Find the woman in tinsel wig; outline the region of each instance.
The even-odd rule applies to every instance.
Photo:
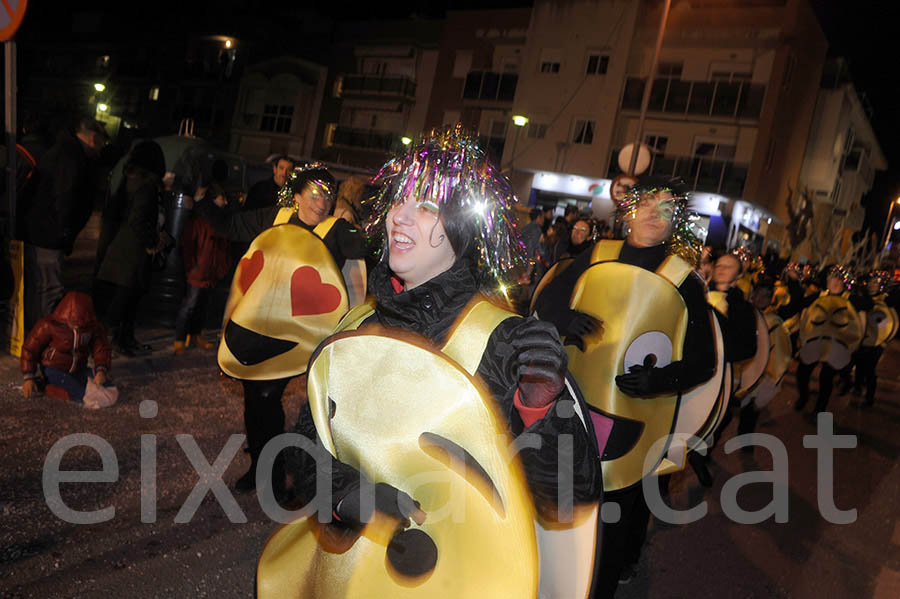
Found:
[[[273,537],[258,569],[259,597],[298,591],[279,564],[279,556],[291,551],[291,573],[315,563],[299,594],[306,597],[399,596],[395,581],[398,574],[415,577],[424,597],[492,596],[509,598],[534,595],[538,563],[529,559],[528,544],[535,535],[533,509],[542,520],[561,521],[559,497],[568,495],[575,505],[596,505],[601,487],[600,464],[590,422],[578,418],[575,393],[566,381],[567,356],[552,324],[512,314],[506,307],[505,292],[524,256],[512,218],[514,196],[508,181],[490,163],[474,138],[458,127],[436,131],[416,141],[383,167],[372,182],[379,188],[365,229],[382,254],[369,279],[370,302],[349,312],[336,331],[314,354],[309,367],[309,401],[302,409],[294,432],[328,450],[325,454],[292,449],[288,461],[301,504],[308,504],[329,531],[352,536],[360,544],[344,558],[306,532],[314,516]],[[483,499],[466,505],[465,520],[454,525],[438,514],[433,492],[410,480],[425,475],[412,464],[436,443],[450,465],[453,450],[466,454],[469,472],[479,471],[502,500],[507,516],[502,523],[482,514]],[[524,473],[520,487],[530,509],[520,511],[505,493],[507,473],[481,457],[498,437],[511,440],[526,432],[535,441],[510,461]],[[444,393],[455,385],[444,369],[449,363],[456,373],[465,372],[480,390],[478,403],[497,415],[485,421],[459,415],[466,392]],[[328,562],[344,581],[367,571],[366,593],[355,595],[348,587],[319,592],[313,588]],[[388,548],[367,542],[377,521],[390,521]],[[330,500],[322,501],[322,463],[330,464]],[[520,521],[528,524],[513,536],[506,527]],[[571,464],[572,471],[561,476],[559,463]],[[466,425],[461,429],[448,429],[457,418]],[[496,426],[488,442],[478,436]],[[374,482],[374,497],[364,498]]]
[[[619,522],[604,525],[601,554],[603,562],[591,596],[611,597],[620,582],[628,582],[634,573],[646,533],[649,514],[640,483],[646,476],[663,475],[685,467],[684,453],[693,448],[673,441],[670,451],[656,441],[674,431],[702,438],[711,433],[708,424],[717,422],[716,406],[724,365],[717,357],[716,345],[722,341],[707,304],[705,283],[694,270],[698,266],[702,247],[693,231],[696,217],[688,208],[688,195],[680,180],[649,180],[632,187],[617,206],[617,219],[626,233],[626,240],[601,240],[548,282],[541,281],[533,305],[540,318],[553,322],[567,345],[571,345],[570,369],[593,412],[611,415],[614,422],[606,440],[604,458],[604,491],[615,496],[623,512]],[[697,401],[678,401],[686,393],[703,393]],[[645,471],[645,464],[654,464],[652,471]],[[691,405],[690,412],[678,406]]]

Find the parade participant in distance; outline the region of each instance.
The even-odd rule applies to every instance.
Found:
[[[629,229],[625,241],[602,241],[583,253],[538,293],[534,306],[539,317],[553,323],[567,344],[571,344],[570,367],[594,412],[612,416],[614,422],[603,455],[604,488],[622,508],[620,522],[604,525],[601,554],[603,562],[591,596],[612,597],[620,580],[625,583],[633,575],[646,534],[649,512],[640,483],[644,476],[667,473],[683,467],[666,461],[666,447],[653,444],[675,429],[680,394],[711,380],[716,370],[717,358],[714,325],[703,281],[692,270],[699,265],[700,246],[692,232],[686,190],[676,181],[649,181],[633,188],[619,205],[618,217]],[[652,447],[656,453],[648,458],[657,464],[652,472],[644,472],[644,464]],[[705,422],[709,415],[704,413],[699,422]]]
[[[334,200],[335,180],[323,165],[311,164],[294,170],[281,190],[278,206],[228,214],[211,202],[201,201],[196,204],[198,212],[219,233],[234,241],[254,241],[237,268],[226,308],[224,332],[219,350],[219,365],[226,374],[243,381],[245,406],[244,415],[251,465],[234,487],[241,492],[256,489],[258,457],[269,440],[284,432],[283,392],[291,378],[303,373],[312,350],[331,330],[349,307],[346,289],[340,271],[346,259],[363,258],[366,252],[365,236],[346,221],[329,216]],[[272,479],[277,495],[284,499],[283,460],[275,461]]]
[[[317,506],[319,519],[334,517],[324,530],[313,518],[287,526],[270,541],[258,571],[260,598],[287,592],[314,597],[317,581],[332,580],[328,563],[348,586],[355,575],[364,576],[371,595],[388,596],[413,562],[422,597],[521,597],[534,592],[536,569],[529,556],[535,533],[533,517],[508,496],[505,481],[518,459],[499,468],[482,458],[501,433],[501,447],[525,432],[537,443],[518,452],[525,473],[521,489],[541,516],[556,521],[560,491],[578,504],[596,502],[600,492],[599,460],[589,426],[575,414],[575,400],[566,382],[566,355],[553,326],[533,318],[521,318],[504,307],[508,283],[524,265],[524,255],[512,219],[513,191],[470,136],[456,128],[432,133],[384,166],[374,181],[381,186],[367,230],[376,239],[383,239],[381,259],[371,276],[371,303],[353,309],[311,359],[308,384],[310,401],[303,406],[295,430],[309,440],[318,439],[328,450],[327,467],[304,450],[291,451],[288,463],[302,499],[310,502],[327,470],[331,472],[331,502]],[[432,513],[434,492],[414,484],[422,452],[429,453],[436,443],[445,457],[424,464],[436,469],[464,456],[466,479],[481,479],[506,514],[487,535],[481,527],[483,499],[467,505],[464,519],[453,522]],[[478,403],[498,415],[489,421],[459,416],[468,393],[443,394],[452,383],[446,365],[481,388]],[[345,559],[321,541],[338,530],[358,544]],[[388,549],[370,541],[374,535],[366,524],[391,519]],[[375,482],[374,505],[363,501],[359,488]],[[525,523],[518,540],[509,535],[508,524]],[[348,346],[359,353],[341,367]],[[572,463],[571,475],[560,475],[560,463]],[[469,539],[467,547],[454,545],[461,538]]]
[[[814,413],[825,412],[833,387],[835,374],[848,365],[863,336],[864,330],[864,319],[846,296],[848,272],[839,265],[825,268],[824,275],[824,292],[802,313],[800,325],[797,377],[798,397],[794,405],[795,411],[801,411],[808,400],[810,377],[817,364],[821,363],[818,397]]]

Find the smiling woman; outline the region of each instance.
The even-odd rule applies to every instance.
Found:
[[[304,450],[288,449],[288,464],[301,503],[310,503],[327,529],[353,539],[359,563],[350,563],[309,538],[325,536],[297,525],[293,533],[276,534],[259,563],[259,596],[365,596],[342,590],[316,593],[314,581],[363,575],[379,589],[374,595],[397,596],[397,586],[417,587],[423,597],[488,595],[495,597],[532,597],[538,562],[527,559],[527,546],[535,544],[532,504],[542,519],[570,526],[576,506],[595,506],[601,483],[597,447],[591,423],[575,415],[585,413],[566,381],[566,355],[552,325],[509,312],[503,290],[522,263],[521,245],[512,222],[513,195],[507,180],[498,173],[471,136],[457,128],[435,132],[412,144],[385,166],[373,182],[380,186],[366,231],[381,244],[381,258],[369,282],[375,301],[351,310],[309,361],[309,402],[302,409],[295,431],[329,450],[330,469]],[[455,494],[437,500],[434,486],[420,482],[445,479],[448,472],[462,473],[476,492],[465,506]],[[311,562],[320,566],[303,588],[281,584],[291,579],[275,562],[287,554],[286,539],[291,537],[291,573]],[[397,578],[399,553],[430,567],[410,569],[418,573],[414,580]],[[514,437],[527,431],[536,440],[510,460],[503,457]],[[370,544],[385,517],[389,523],[384,544]],[[522,556],[495,569],[490,566],[500,556]],[[374,488],[374,503],[360,500],[360,489]],[[575,557],[591,571],[592,550]],[[585,527],[591,544],[597,529],[592,519]],[[465,519],[447,519],[445,509],[457,514],[465,509]],[[326,502],[318,489],[332,487]],[[333,474],[328,481],[319,477],[326,470]],[[515,578],[516,586],[497,583]],[[570,562],[559,570],[572,574]]]

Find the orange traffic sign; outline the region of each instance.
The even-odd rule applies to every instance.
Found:
[[[21,24],[24,17],[27,5],[27,0],[0,0],[0,41],[7,41],[11,39]]]

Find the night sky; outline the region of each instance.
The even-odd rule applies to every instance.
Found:
[[[864,94],[873,109],[873,127],[889,163],[889,171],[877,174],[874,189],[862,200],[867,209],[867,225],[881,234],[890,201],[900,196],[900,141],[896,133],[900,128],[900,86],[897,66],[900,55],[897,45],[897,31],[900,26],[900,2],[892,0],[811,0],[830,45],[830,55],[847,57],[858,92]],[[267,20],[281,21],[285,15],[312,10],[336,19],[421,18],[441,17],[447,9],[499,8],[529,6],[531,2],[510,0],[444,0],[376,2],[363,3],[334,0],[314,4],[262,3],[243,0],[200,0],[189,2],[171,0],[141,1],[126,4],[120,0],[95,0],[89,5],[107,13],[140,14],[132,23],[139,23],[142,34],[159,31],[161,38],[192,32],[234,28],[236,22],[244,26],[250,21],[257,21],[256,27],[264,27]],[[32,2],[22,30],[33,32],[51,29],[61,32],[70,26],[72,6],[85,6],[78,3]],[[285,47],[293,45],[290,36],[283,35]],[[115,31],[110,36],[128,35],[129,31]],[[215,31],[239,36],[237,31]]]

